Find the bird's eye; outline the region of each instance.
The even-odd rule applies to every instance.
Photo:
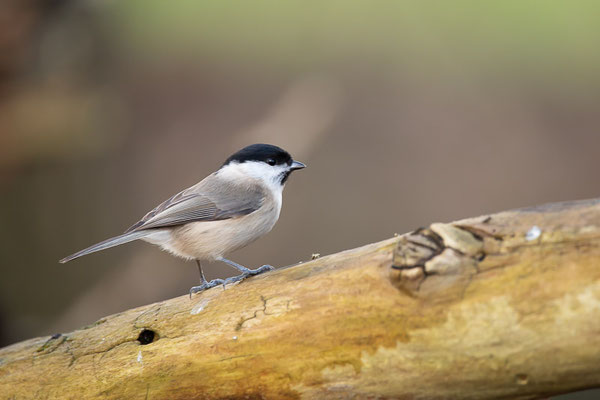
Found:
[[[267,159],[266,163],[267,161],[267,165],[268,163],[271,167],[272,166],[276,165],[276,161],[275,160],[270,158],[271,159]]]

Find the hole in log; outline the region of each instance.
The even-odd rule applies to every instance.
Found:
[[[529,381],[529,378],[527,374],[520,373],[515,376],[516,383],[519,385],[527,385]]]
[[[140,344],[145,345],[152,343],[157,337],[156,333],[152,330],[147,329],[143,329],[140,333],[137,339],[140,343]]]

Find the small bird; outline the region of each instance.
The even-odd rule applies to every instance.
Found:
[[[195,185],[178,193],[156,207],[121,235],[110,238],[64,258],[59,263],[64,263],[88,254],[140,239],[157,245],[175,255],[190,260],[195,259],[200,273],[201,285],[190,288],[190,295],[221,284],[225,285],[274,269],[268,264],[256,269],[249,269],[223,257],[226,253],[242,248],[269,232],[278,220],[282,204],[282,192],[286,182],[292,172],[307,167],[303,163],[293,160],[288,152],[277,146],[266,144],[253,144],[242,149],[230,156],[220,168]],[[229,278],[206,281],[200,260],[221,261],[239,270],[242,274]]]

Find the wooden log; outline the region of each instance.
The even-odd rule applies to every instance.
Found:
[[[306,398],[498,399],[529,399],[600,386],[600,200],[590,200],[541,206],[431,226],[384,241],[277,270],[225,288],[217,287],[192,297],[184,296],[111,315],[75,332],[32,339],[0,349],[0,399],[192,399],[247,398],[291,399]]]

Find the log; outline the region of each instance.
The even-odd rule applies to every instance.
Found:
[[[183,296],[112,315],[74,332],[32,339],[0,349],[0,399],[187,399],[248,398],[287,399],[309,398],[494,399],[531,399],[600,386],[600,199],[547,205],[473,218],[447,224],[437,223],[391,239],[284,268],[224,288],[218,287],[193,296]]]

